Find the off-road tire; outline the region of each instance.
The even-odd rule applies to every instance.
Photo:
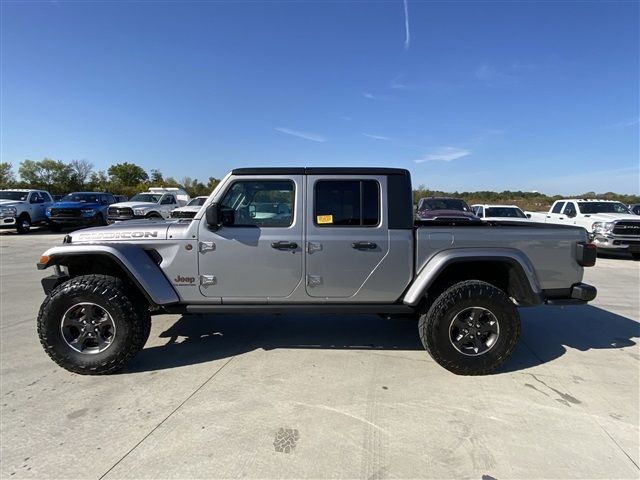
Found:
[[[444,368],[458,375],[483,375],[491,373],[510,356],[518,343],[521,329],[519,315],[515,306],[503,291],[486,282],[472,280],[458,283],[443,292],[433,303],[427,312],[421,316],[419,324],[419,334],[424,347],[433,359]],[[497,320],[499,328],[498,338],[490,349],[481,355],[474,356],[466,355],[457,350],[450,339],[450,327],[457,314],[471,307],[480,307],[490,311]]]
[[[74,373],[90,375],[110,374],[120,370],[143,348],[150,334],[151,322],[147,304],[141,297],[127,293],[129,290],[123,280],[112,276],[95,274],[75,277],[59,285],[47,296],[40,309],[37,320],[37,328],[40,341],[46,352],[58,365]],[[81,353],[71,348],[64,339],[61,330],[61,321],[66,311],[74,305],[82,302],[91,302],[106,310],[111,316],[116,328],[111,345],[102,352],[91,354]]]
[[[18,234],[25,234],[29,232],[31,228],[31,220],[29,214],[24,213],[18,217],[16,221],[16,230]]]

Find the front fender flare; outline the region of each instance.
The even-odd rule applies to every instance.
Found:
[[[433,283],[438,277],[449,265],[462,262],[495,261],[505,263],[515,269],[516,276],[524,288],[528,289],[529,299],[526,304],[537,304],[542,302],[542,290],[539,284],[535,271],[528,257],[520,250],[508,248],[468,248],[443,250],[431,258],[422,269],[403,297],[403,303],[412,306],[416,306]]]
[[[54,265],[64,265],[65,258],[80,256],[106,256],[117,263],[128,276],[140,289],[143,294],[152,302],[157,305],[165,305],[179,302],[180,298],[173,287],[160,268],[144,250],[138,246],[123,244],[116,245],[67,245],[50,248],[40,258],[46,262],[37,264],[38,269],[45,269]]]

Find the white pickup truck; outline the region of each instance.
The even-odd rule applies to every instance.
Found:
[[[527,216],[534,222],[582,226],[592,235],[593,241],[600,250],[607,250],[626,251],[632,254],[634,259],[640,259],[640,218],[636,215],[632,214],[626,206],[620,202],[615,201],[592,199],[563,199],[555,201],[548,212],[526,212]]]
[[[108,208],[108,222],[111,223],[118,221],[147,218],[166,219],[170,218],[171,212],[176,208],[185,206],[191,199],[187,192],[179,188],[151,187],[148,192],[143,192],[135,195],[129,201],[113,204]]]

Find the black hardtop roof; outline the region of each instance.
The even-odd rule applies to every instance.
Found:
[[[405,169],[393,168],[371,167],[256,167],[254,168],[251,167],[247,168],[240,168],[232,170],[232,174],[237,175],[333,175],[398,175],[409,176],[409,171]]]

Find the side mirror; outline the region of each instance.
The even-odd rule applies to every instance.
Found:
[[[207,207],[205,214],[207,223],[210,229],[217,230],[221,226],[222,222],[221,206],[217,203],[213,203]]]
[[[531,218],[531,214],[526,214],[526,217],[530,219]]]

